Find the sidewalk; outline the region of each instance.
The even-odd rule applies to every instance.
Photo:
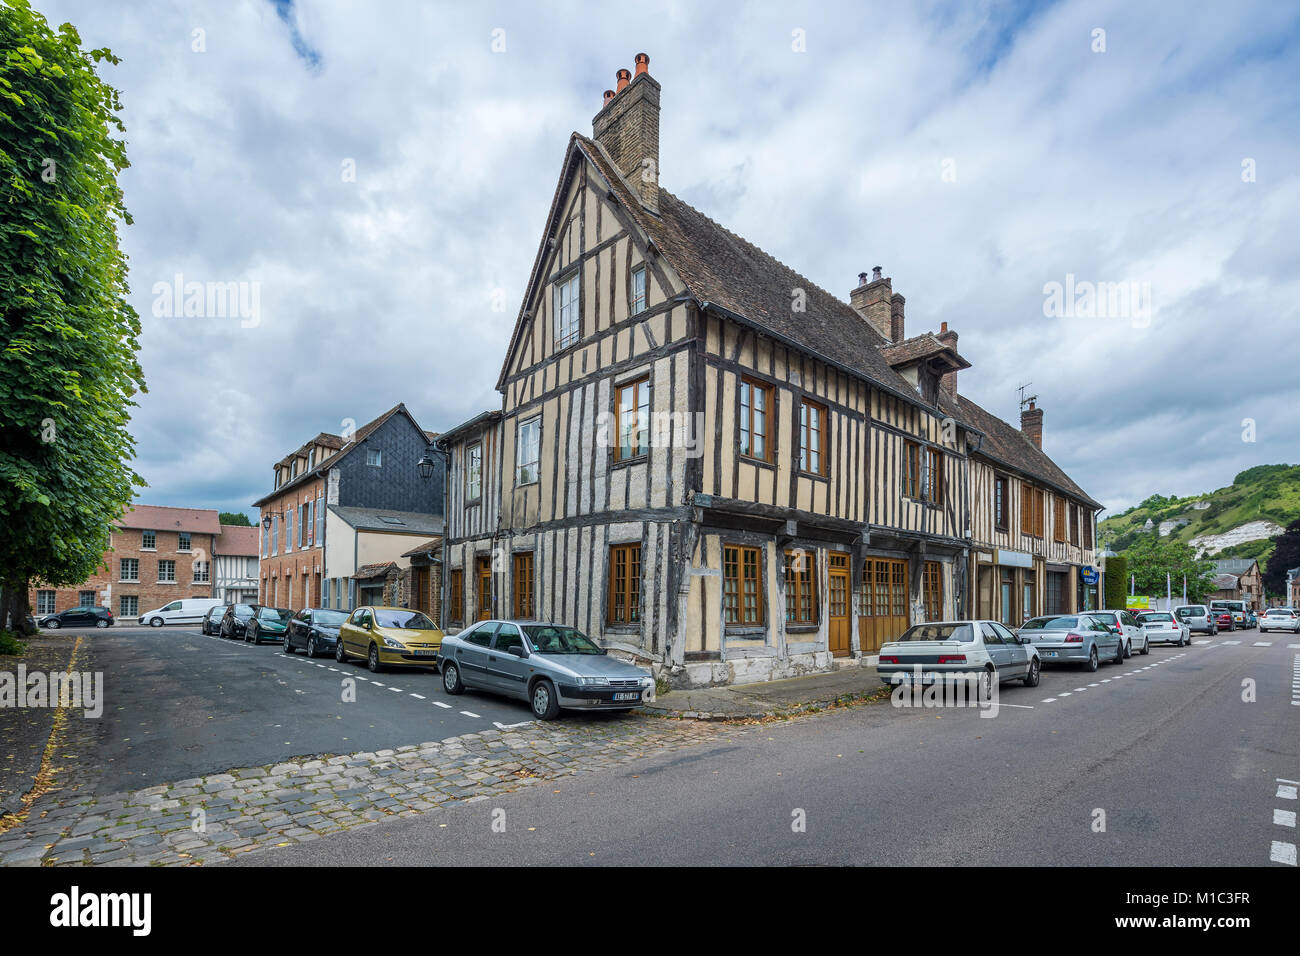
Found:
[[[38,775],[54,723],[57,707],[19,707],[10,703],[0,707],[0,740],[5,745],[0,754],[0,816],[21,811],[24,795],[30,791]],[[7,674],[5,682],[16,689],[20,665],[25,665],[26,673],[47,676],[67,669],[77,640],[77,634],[42,633],[24,640],[28,648],[23,656],[0,656],[0,671]]]
[[[844,668],[831,672],[781,680],[692,689],[675,689],[643,707],[644,712],[655,715],[700,720],[743,720],[791,714],[840,702],[865,699],[883,693],[883,687],[874,664]]]

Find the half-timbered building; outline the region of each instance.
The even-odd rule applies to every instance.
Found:
[[[862,275],[845,303],[659,186],[659,88],[642,53],[634,77],[625,69],[593,122],[593,137],[571,136],[524,298],[497,383],[503,406],[442,434],[449,475],[445,561],[448,629],[490,616],[542,618],[576,625],[613,650],[649,664],[673,684],[703,684],[774,678],[864,660],[913,622],[968,613],[972,453],[984,432],[972,416],[955,415],[943,386],[968,366],[949,331],[906,336],[904,300],[879,271]]]

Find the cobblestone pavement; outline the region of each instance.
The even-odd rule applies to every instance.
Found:
[[[74,761],[57,769],[55,790],[35,800],[24,823],[0,834],[0,866],[91,864],[134,865],[199,865],[223,862],[243,853],[312,840],[334,832],[371,826],[386,819],[430,812],[449,802],[471,801],[570,775],[602,769],[746,732],[741,726],[667,720],[653,716],[611,716],[605,720],[534,723],[518,729],[490,730],[391,750],[316,757],[186,779],[133,791],[96,796],[88,782],[90,770]],[[70,729],[64,752],[93,754],[94,732],[81,721]]]

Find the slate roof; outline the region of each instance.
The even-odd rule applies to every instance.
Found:
[[[336,514],[350,526],[358,530],[374,530],[405,534],[422,534],[430,536],[443,533],[443,521],[441,517],[433,514],[406,512],[393,510],[331,505],[328,510]],[[385,521],[385,517],[394,520]]]
[[[218,535],[221,531],[218,510],[192,509],[138,504],[129,507],[117,523],[117,527],[124,528],[163,531],[174,531]]]
[[[1251,558],[1218,559],[1212,562],[1217,572],[1236,575],[1240,576],[1247,573],[1257,563],[1257,559]]]
[[[434,537],[403,553],[401,557],[411,557],[425,554],[431,552],[437,552],[442,546],[442,537]]]
[[[338,452],[275,489],[253,503],[252,507],[260,507],[267,502],[284,493],[307,483],[311,478],[323,475],[346,455],[355,450],[369,435],[399,412],[405,413],[414,424],[414,419],[403,403],[400,403],[357,430],[350,441],[323,433],[317,437],[334,438],[340,443]],[[284,465],[298,455],[295,451],[279,463]]]

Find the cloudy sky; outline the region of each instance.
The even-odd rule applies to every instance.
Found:
[[[1300,447],[1300,11],[1293,4],[1156,2],[885,4],[535,4],[233,0],[34,0],[51,23],[74,22],[88,47],[109,46],[123,61],[103,73],[122,93],[132,166],[121,179],[136,223],[124,232],[148,389],[133,417],[145,502],[242,510],[270,487],[272,463],[319,431],[337,431],[404,401],[426,429],[443,430],[499,403],[494,385],[571,131],[588,132],[604,91],[641,50],[662,87],[661,184],[844,299],[861,272],[880,264],[906,298],[909,335],[948,321],[973,369],[962,373],[961,391],[1014,422],[1018,385],[1028,382],[1045,410],[1045,448],[1096,499],[1117,511],[1154,492],[1187,494],[1220,487],[1252,464],[1297,461]],[[184,281],[258,284],[257,319],[158,315],[156,288]],[[1085,299],[1049,316],[1049,284],[1122,283],[1137,293],[1123,315],[1103,315]]]

